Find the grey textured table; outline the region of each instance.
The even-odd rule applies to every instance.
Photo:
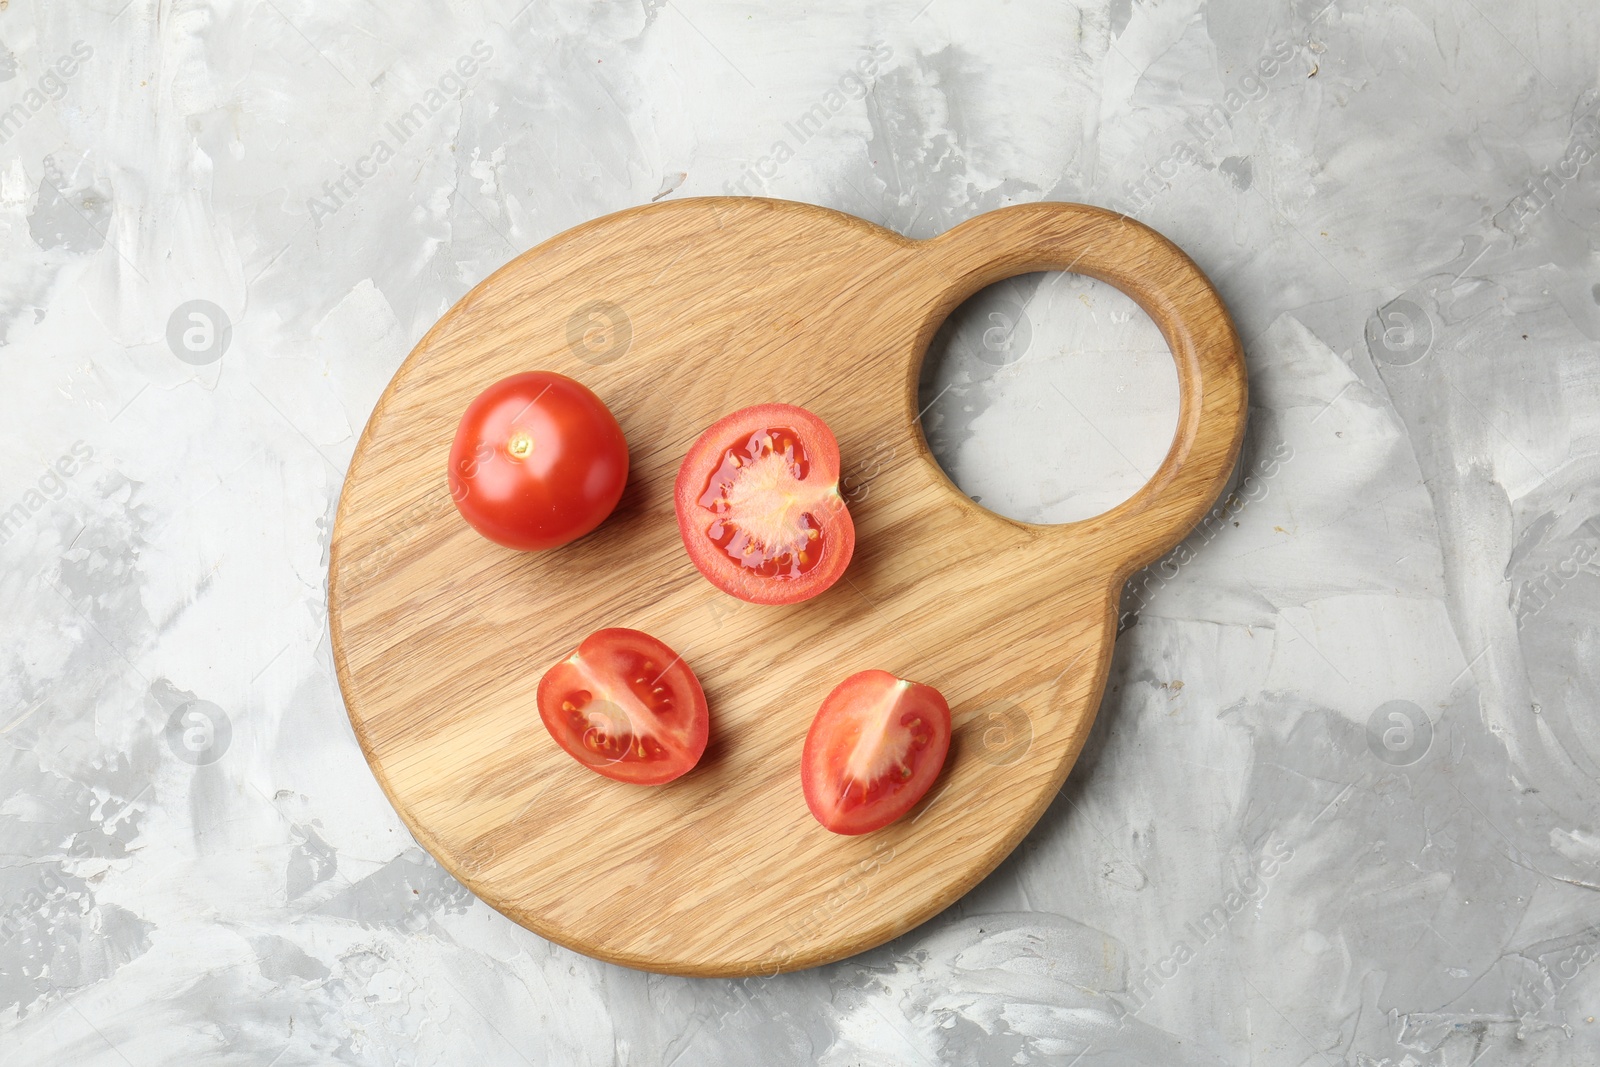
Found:
[[[22,1065],[307,1064],[1600,1064],[1600,840],[1595,779],[1600,758],[1600,233],[1600,20],[1586,2],[927,2],[813,5],[788,18],[755,4],[561,2],[17,0],[0,8],[0,560],[0,1062]],[[344,468],[376,396],[416,338],[476,281],[517,252],[588,218],[653,199],[733,192],[813,201],[922,238],[1004,203],[1062,198],[1121,208],[1178,240],[1219,284],[1245,336],[1252,377],[1251,425],[1235,491],[1179,551],[1133,582],[1100,720],[1069,784],[1015,856],[948,913],[878,951],[816,971],[751,982],[675,980],[602,965],[545,942],[482,906],[411,842],[360,758],[333,680],[325,622],[327,545]],[[1003,282],[967,304],[937,341],[923,384],[928,438],[964,490],[1016,518],[1066,522],[1125,498],[1158,462],[1175,422],[1175,375],[1155,328],[1121,294],[1067,275]]]

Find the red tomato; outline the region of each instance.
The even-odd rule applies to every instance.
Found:
[[[616,781],[657,785],[677,778],[697,764],[708,742],[707,704],[697,678],[682,658],[654,637],[633,629],[609,628],[590,634],[570,656],[547,670],[538,687],[537,701],[541,718],[555,742],[586,767]]]
[[[684,460],[676,480],[675,503],[680,533],[692,562],[710,582],[731,595],[757,604],[788,604],[814,597],[834,584],[849,564],[855,541],[853,522],[838,489],[840,460],[836,439],[823,421],[805,409],[785,404],[765,404],[742,409],[716,422],[699,437]]]
[[[612,512],[623,491],[629,467],[626,441],[618,424],[603,402],[582,384],[559,374],[539,371],[513,375],[490,386],[473,401],[460,421],[450,456],[448,474],[451,495],[463,517],[484,536],[501,545],[518,550],[541,550],[563,545],[593,530]]]
[[[900,679],[882,670],[869,670],[850,676],[829,694],[810,727],[802,754],[801,778],[807,805],[822,827],[839,834],[858,835],[878,829],[899,818],[919,802],[937,778],[945,760],[951,737],[951,712],[943,696],[932,687]]]

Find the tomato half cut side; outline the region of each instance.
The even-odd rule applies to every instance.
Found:
[[[698,763],[708,740],[708,709],[700,683],[686,662],[661,641],[641,631],[610,627],[589,635],[571,655],[549,668],[539,683],[537,698],[540,716],[553,739],[578,762],[607,778],[637,784],[662,784],[683,775]]]
[[[692,562],[711,583],[733,596],[757,604],[789,604],[816,596],[837,582],[850,561],[855,542],[854,524],[839,491],[839,447],[823,420],[805,409],[785,404],[765,404],[739,410],[710,426],[689,450],[676,479],[675,504],[680,534]]]
[[[952,731],[949,706],[938,690],[876,669],[851,675],[828,695],[809,729],[802,756],[802,784],[807,805],[821,826],[837,834],[856,835],[874,831],[900,818],[922,799],[939,775],[948,753]]]

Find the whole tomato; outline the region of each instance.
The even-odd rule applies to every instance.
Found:
[[[604,403],[588,387],[557,373],[538,371],[513,375],[491,385],[472,402],[461,419],[450,454],[448,476],[452,499],[466,521],[491,541],[516,550],[543,550],[566,544],[592,531],[611,513],[621,496],[629,469],[627,445],[619,424]]]

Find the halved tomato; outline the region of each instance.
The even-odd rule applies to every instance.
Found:
[[[849,563],[855,542],[853,522],[839,491],[839,449],[833,434],[822,420],[805,409],[785,404],[765,404],[739,410],[708,427],[689,451],[676,478],[675,503],[680,533],[691,560],[710,582],[735,597],[757,604],[786,604],[808,599],[834,585]]]
[[[538,686],[537,701],[542,721],[556,742],[583,765],[614,780],[639,784],[659,784],[677,778],[697,764],[708,740],[708,711],[702,688],[690,667],[664,643],[641,631],[609,627],[588,636],[571,655],[548,669]]]
[[[809,729],[802,756],[801,778],[807,805],[822,827],[839,834],[856,835],[876,830],[898,819],[920,801],[937,778],[948,753],[951,736],[951,717],[947,702],[938,690],[877,669],[851,675],[828,695]]]

